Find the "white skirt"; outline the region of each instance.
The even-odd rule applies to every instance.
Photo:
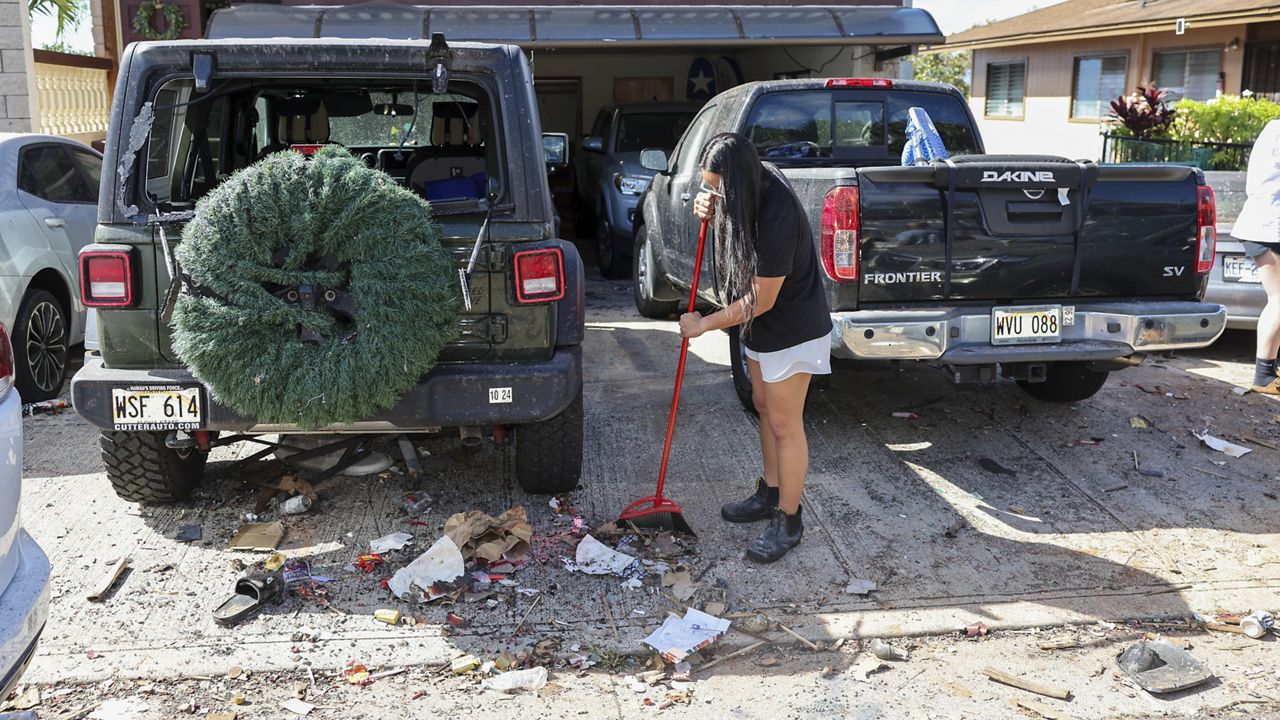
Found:
[[[831,374],[830,363],[831,337],[827,334],[817,338],[777,351],[760,353],[744,346],[743,348],[747,357],[758,362],[760,366],[763,380],[770,383],[782,382],[800,371],[816,375]]]

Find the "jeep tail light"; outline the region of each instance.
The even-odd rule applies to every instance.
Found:
[[[821,254],[823,266],[828,276],[837,281],[853,281],[858,279],[859,251],[859,232],[858,191],[856,187],[840,186],[829,191],[824,202],[821,229]]]
[[[117,308],[127,307],[133,304],[133,277],[130,252],[121,250],[93,250],[80,253],[81,284],[81,300],[86,307]]]
[[[1196,274],[1202,275],[1210,272],[1214,261],[1216,248],[1216,203],[1214,194],[1210,186],[1198,186],[1197,230],[1196,237],[1197,250],[1196,261]]]
[[[559,248],[549,248],[516,252],[514,257],[516,292],[518,302],[523,304],[554,301],[562,299],[565,294],[563,253]]]
[[[14,357],[9,335],[4,325],[0,322],[0,399],[6,397],[12,388],[14,379]]]
[[[833,78],[826,81],[826,87],[831,88],[835,87],[854,88],[893,88],[893,80],[886,78]]]

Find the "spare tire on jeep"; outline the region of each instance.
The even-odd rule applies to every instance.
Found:
[[[305,429],[358,421],[394,405],[435,363],[440,351],[458,332],[459,297],[455,267],[439,241],[440,233],[427,202],[337,146],[323,148],[310,158],[293,151],[276,153],[238,172],[201,199],[176,251],[185,286],[173,314],[173,345],[178,356],[207,387],[215,400],[261,423],[296,424]]]

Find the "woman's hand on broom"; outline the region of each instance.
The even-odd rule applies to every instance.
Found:
[[[699,193],[695,196],[694,207],[694,213],[700,220],[711,220],[714,215],[714,206],[713,202],[714,198],[713,194],[704,191]]]
[[[705,332],[703,325],[703,316],[697,311],[683,314],[680,318],[680,329],[682,337],[689,339],[697,338]]]

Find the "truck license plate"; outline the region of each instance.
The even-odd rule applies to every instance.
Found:
[[[1251,258],[1239,255],[1225,255],[1223,259],[1223,279],[1226,281],[1261,284],[1256,265]]]
[[[991,338],[992,344],[997,345],[1056,343],[1061,341],[1062,315],[1062,307],[1054,304],[1049,306],[1033,306],[994,308],[992,314]]]
[[[112,411],[115,430],[198,430],[203,424],[202,392],[200,387],[160,386],[146,386],[148,387],[112,388]]]

